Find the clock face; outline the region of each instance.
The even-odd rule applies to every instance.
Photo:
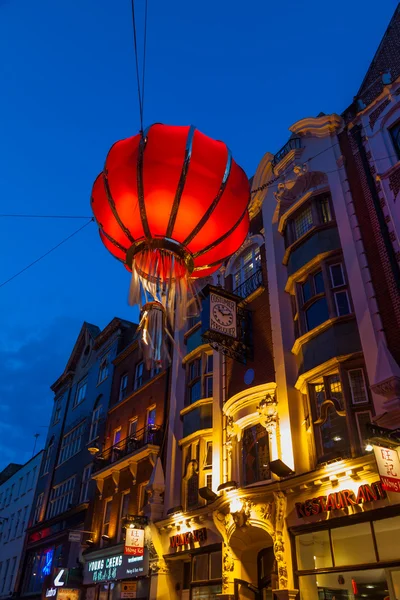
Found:
[[[217,323],[224,327],[229,327],[232,325],[234,316],[232,308],[229,307],[224,304],[220,303],[213,304],[213,317]]]
[[[237,309],[235,301],[218,294],[212,293],[210,296],[210,329],[231,337],[236,337],[237,333],[237,318],[236,313]]]

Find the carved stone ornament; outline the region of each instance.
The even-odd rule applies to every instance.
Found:
[[[270,435],[275,432],[277,424],[278,416],[278,412],[277,408],[278,404],[274,397],[269,394],[267,394],[265,398],[262,400],[257,408],[260,418],[260,423],[265,427],[267,431]]]
[[[278,184],[278,190],[274,194],[278,204],[282,205],[282,209],[287,209],[297,200],[305,194],[309,190],[328,182],[326,174],[318,171],[313,171],[309,172],[308,164],[303,164],[294,166],[293,171],[293,175],[288,177],[286,181]]]
[[[285,547],[283,537],[283,533],[285,513],[286,509],[287,499],[283,492],[274,492],[275,518],[274,552],[276,563],[277,561],[278,572],[279,588],[284,589],[288,587],[288,575],[287,566],[285,558]]]
[[[255,510],[259,517],[267,521],[271,521],[271,520],[273,513],[273,507],[272,503],[267,503],[265,504],[260,504],[256,506]]]
[[[165,561],[163,560],[152,560],[154,561],[150,561],[150,565],[149,568],[152,575],[155,574],[153,575],[167,574],[169,571],[168,567]]]
[[[229,579],[229,574],[233,572],[234,568],[234,558],[232,553],[228,544],[224,542],[223,545],[223,574],[222,572],[223,586],[224,590],[228,589]]]

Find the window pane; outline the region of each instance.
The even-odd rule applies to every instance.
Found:
[[[205,466],[212,466],[212,442],[207,442],[206,451]]]
[[[400,156],[400,123],[396,123],[390,130],[391,135],[396,152],[399,158]]]
[[[201,554],[193,558],[193,581],[207,580],[209,579],[208,574],[208,570],[209,554]]]
[[[301,212],[294,220],[294,227],[296,239],[297,239],[307,232],[313,225],[311,204],[306,209]]]
[[[348,374],[351,391],[352,396],[352,400],[354,404],[363,403],[368,401],[363,374],[363,369],[355,369],[349,371]]]
[[[243,475],[244,485],[248,485],[255,482],[270,479],[269,463],[270,459],[269,454],[269,444],[268,435],[265,429],[262,425],[258,424],[247,428],[244,431],[242,443],[242,453]]]
[[[329,315],[327,303],[325,297],[316,300],[306,311],[306,315],[307,329],[309,331],[313,329],[322,323],[329,319]]]
[[[348,314],[351,312],[347,293],[346,291],[343,291],[335,293],[335,300],[337,311],[338,316],[343,316]]]
[[[209,376],[205,378],[205,397],[208,398],[212,397],[213,393],[213,380],[212,376]]]
[[[389,599],[388,582],[387,582],[384,569],[369,570],[321,574],[302,576],[299,578],[300,590],[300,600],[353,600],[357,599],[378,600]]]
[[[202,382],[198,381],[190,387],[190,404],[194,403],[195,402],[201,398],[201,383]]]
[[[222,591],[222,584],[216,584],[214,585],[209,585],[194,587],[192,587],[192,600],[218,600]]]
[[[331,532],[335,566],[342,566],[355,564],[372,563],[376,562],[376,560],[371,532],[370,523],[362,523],[345,527],[332,529]]]
[[[183,565],[183,585],[181,589],[186,590],[190,588],[191,574],[191,563],[189,562],[184,562]]]
[[[345,283],[341,263],[337,263],[339,264],[332,265],[330,266],[331,276],[332,286],[335,287],[346,284]]]
[[[320,206],[322,224],[323,223],[331,222],[332,218],[330,207],[329,198],[326,196],[320,199]]]
[[[307,280],[302,286],[303,303],[305,303],[312,297],[311,288],[310,282]]]
[[[366,440],[370,437],[370,433],[367,429],[367,423],[372,423],[372,414],[369,410],[364,412],[356,413],[357,422],[360,438],[360,443],[363,451],[365,450]]]
[[[213,356],[212,354],[208,354],[206,358],[206,373],[212,373],[213,371]]]
[[[210,553],[210,579],[220,579],[222,576],[222,552],[220,551],[216,551],[218,552],[214,552]]]
[[[321,436],[323,451],[323,455],[319,460],[327,460],[330,458],[347,455],[349,451],[349,447],[348,434],[346,422],[346,417],[338,415],[332,405],[328,407],[326,421],[320,425]]]
[[[313,386],[317,407],[319,408],[321,405],[325,400],[325,389],[324,384],[316,384]]]
[[[324,284],[322,271],[318,271],[314,276],[315,295],[324,292]]]
[[[302,535],[296,537],[296,548],[298,567],[299,570],[308,570],[324,568],[333,566],[332,561],[329,538],[329,533],[326,529],[326,531],[314,532]]]
[[[340,409],[344,409],[344,401],[343,396],[342,385],[341,380],[339,374],[335,374],[328,377],[328,380],[330,392],[330,399],[337,401],[340,407]]]
[[[373,523],[378,549],[379,558],[381,561],[388,560],[397,560],[399,557],[400,522],[400,516],[396,516],[394,517],[380,520]]]

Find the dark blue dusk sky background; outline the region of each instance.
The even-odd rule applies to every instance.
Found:
[[[149,0],[148,35],[145,105],[145,123],[195,124],[201,131],[228,144],[236,160],[251,177],[265,152],[276,153],[289,137],[288,127],[301,118],[344,110],[352,101],[395,9],[397,1],[339,0],[333,3],[316,0],[252,0],[243,3],[236,0]],[[90,190],[112,142],[138,132],[139,124],[130,9],[130,0],[0,0],[0,213],[90,215]],[[32,454],[35,433],[40,433],[37,449],[44,445],[53,399],[49,387],[62,372],[84,320],[104,327],[115,315],[134,321],[138,313],[127,306],[129,275],[104,249],[92,224],[48,257],[0,289],[0,469],[10,462],[25,462]],[[0,284],[81,226],[85,221],[0,218]],[[144,0],[136,0],[140,30]]]

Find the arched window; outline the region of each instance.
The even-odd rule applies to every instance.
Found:
[[[259,422],[244,429],[242,439],[242,463],[243,485],[247,485],[261,481],[270,479],[270,470],[269,465],[270,459],[268,434],[265,428]]]

